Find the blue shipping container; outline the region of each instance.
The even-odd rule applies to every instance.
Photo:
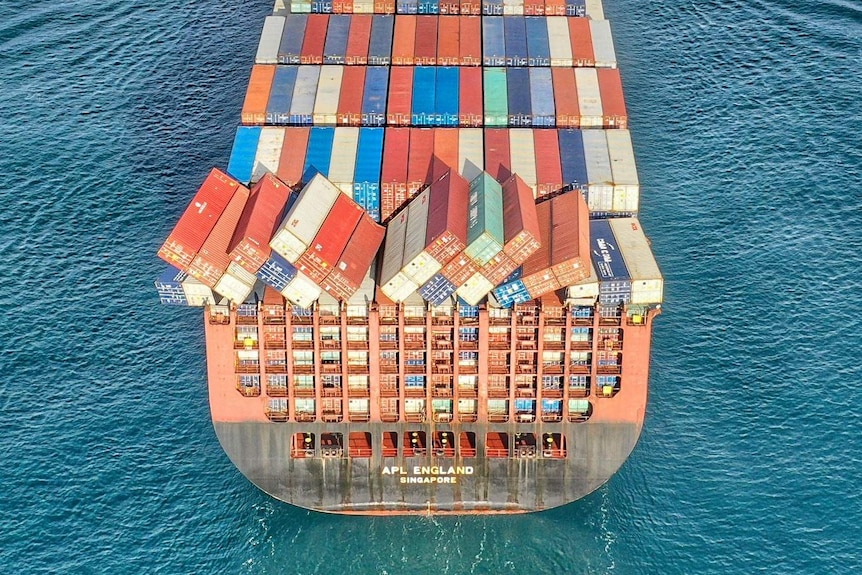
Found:
[[[311,13],[332,14],[332,0],[313,0],[311,3]]]
[[[380,218],[380,180],[382,161],[383,143],[385,130],[381,128],[360,128],[356,167],[354,177],[354,189],[353,198],[360,205],[378,222]]]
[[[458,67],[438,67],[436,74],[436,92],[435,96],[436,100],[435,108],[437,125],[448,126],[458,126],[459,122],[459,87],[460,73]]]
[[[227,170],[230,175],[242,183],[248,185],[251,179],[253,171],[256,153],[261,132],[261,128],[256,126],[239,126],[236,133],[230,158]]]
[[[529,68],[531,106],[533,118],[532,125],[535,127],[554,127],[556,123],[555,106],[552,79],[552,74],[550,68]]]
[[[503,18],[491,17],[482,17],[483,66],[506,66],[506,54],[505,47]]]
[[[517,303],[523,303],[532,299],[522,281],[519,279],[512,282],[499,286],[493,290],[494,295],[498,302],[503,307],[508,308]]]
[[[465,301],[459,297],[457,300],[459,317],[464,318],[477,318],[479,314],[479,307],[470,305]]]
[[[455,293],[456,287],[439,273],[432,277],[429,281],[419,288],[418,292],[421,297],[435,306],[440,305]]]
[[[607,220],[590,220],[590,236],[591,258],[599,279],[599,303],[604,304],[614,304],[631,301],[631,279],[621,253],[618,248],[616,239]]]
[[[257,271],[256,276],[265,283],[280,292],[294,279],[297,273],[296,268],[281,256],[273,251],[268,259],[261,268]]]
[[[366,69],[366,75],[363,99],[362,104],[362,116],[361,121],[363,126],[384,126],[386,118],[386,105],[388,89],[389,73],[388,67],[378,66],[368,66]]]
[[[372,21],[372,25],[368,56],[368,65],[386,66],[390,64],[391,58],[391,53],[394,29],[394,16],[390,15],[374,15]],[[366,87],[369,81],[366,78]]]
[[[293,93],[298,70],[296,66],[291,65],[287,66],[277,66],[267,106],[266,120],[267,124],[285,124],[289,122],[290,108]]]
[[[430,66],[418,66],[414,68],[413,88],[412,111],[412,125],[427,126],[434,125],[435,101],[436,67]]]
[[[160,303],[167,305],[189,305],[181,283],[188,275],[172,266],[166,266],[165,270],[158,278],[155,282],[155,286],[160,298]]]
[[[307,125],[312,124],[313,120],[313,112],[320,72],[320,66],[299,66],[291,103],[290,118],[290,124]]]
[[[418,14],[424,14],[435,15],[439,13],[439,0],[419,0],[418,7]]]
[[[303,14],[287,14],[278,53],[278,62],[282,64],[300,64],[301,52],[307,21],[307,15]]]
[[[488,16],[501,16],[503,13],[503,0],[482,0],[482,14]]]
[[[310,168],[314,168],[327,178],[329,174],[330,164],[335,128],[327,127],[312,127],[310,132],[304,168],[304,172]]]
[[[346,53],[351,16],[344,14],[333,14],[329,19],[324,50],[324,64],[344,64],[346,59]]]
[[[527,40],[525,18],[522,16],[504,16],[506,66],[528,66],[528,61]]]
[[[573,16],[582,17],[586,16],[586,9],[585,0],[566,0],[566,16]]]
[[[506,68],[507,86],[508,110],[508,121],[510,126],[531,126],[533,117],[530,87],[530,76],[528,68],[516,67]]]
[[[418,14],[418,10],[419,0],[396,0],[396,14],[411,14],[413,15]]]
[[[573,188],[585,190],[589,182],[588,178],[581,131],[571,129],[569,130],[559,130],[558,134],[563,181],[564,186],[570,186]]]
[[[525,17],[526,33],[528,53],[528,66],[535,67],[550,66],[550,54],[547,23],[547,19],[543,17]]]

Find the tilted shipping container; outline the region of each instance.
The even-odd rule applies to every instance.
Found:
[[[649,241],[645,235],[639,221],[635,218],[621,218],[608,220],[626,265],[631,281],[631,304],[660,304],[663,300],[663,279],[650,247]]]

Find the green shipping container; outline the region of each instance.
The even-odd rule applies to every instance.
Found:
[[[469,196],[468,231],[468,243],[465,254],[481,266],[485,265],[496,255],[502,251],[504,243],[503,210],[502,189],[500,184],[485,171],[470,183]]]
[[[484,101],[485,127],[501,126],[508,126],[508,111],[507,78],[505,68],[484,68],[483,89]]]

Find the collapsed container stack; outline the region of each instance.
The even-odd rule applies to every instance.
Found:
[[[599,0],[490,0],[450,3],[433,0],[280,1],[264,23],[226,173],[212,172],[158,255],[172,265],[156,283],[163,302],[198,305],[227,298],[237,304],[254,293],[255,282],[263,282],[299,307],[309,307],[324,294],[347,303],[365,282],[376,280],[380,295],[395,304],[420,298],[437,307],[456,298],[464,305],[515,305],[558,291],[569,305],[652,305],[661,302],[661,278],[637,219],[640,190],[623,91],[610,29]],[[368,276],[376,258],[376,274]]]

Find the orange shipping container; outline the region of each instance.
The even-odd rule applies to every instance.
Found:
[[[308,141],[310,132],[310,127],[289,127],[285,129],[284,141],[290,145],[283,145],[278,168],[276,174],[279,179],[290,186],[294,186],[300,183],[302,178]]]
[[[456,128],[439,128],[435,130],[434,139],[434,157],[445,165],[445,169],[439,170],[435,167],[434,179],[442,175],[443,172],[450,168],[457,172],[459,155],[459,130]]]
[[[589,22],[589,18],[568,18],[569,32],[574,66],[591,67],[595,66],[595,59]]]
[[[362,108],[365,80],[366,66],[348,66],[344,68],[342,79],[342,84],[336,118],[337,124],[343,126],[360,126],[362,118]]]
[[[545,0],[545,16],[566,16],[566,4],[565,0]]]
[[[570,286],[586,278],[590,275],[589,216],[589,211],[581,193],[569,192],[558,196],[547,202],[551,207],[551,246],[550,263],[552,271],[561,286]]]
[[[265,123],[266,119],[266,109],[276,69],[276,65],[254,65],[252,69],[243,107],[241,117],[241,123],[248,125],[261,125]]]
[[[437,64],[443,66],[458,66],[460,62],[460,22],[463,18],[439,18],[438,23]]]
[[[618,69],[602,68],[597,68],[597,73],[605,127],[627,129],[627,115],[620,73]]]
[[[546,195],[558,191],[563,187],[562,180],[562,174],[558,135],[557,130],[533,129],[536,170],[537,192],[539,196]]]
[[[480,66],[482,63],[481,16],[462,17],[458,18],[459,22],[459,41],[460,65],[465,66]],[[462,3],[462,15],[464,12],[464,6]],[[481,6],[480,2],[477,6]]]
[[[372,14],[357,14],[351,17],[346,54],[346,63],[349,65],[367,65],[368,61],[368,54],[372,22]]]
[[[580,114],[574,69],[565,67],[554,67],[552,70],[552,75],[556,121],[557,128],[580,128]]]
[[[523,263],[527,258],[540,248],[540,232],[535,202],[531,188],[518,175],[514,175],[502,184],[504,216],[504,253],[519,264]]]
[[[396,66],[401,65],[409,66],[414,64],[414,53],[416,38],[417,17],[413,15],[409,15],[399,14],[395,21],[392,49],[392,64]]]

